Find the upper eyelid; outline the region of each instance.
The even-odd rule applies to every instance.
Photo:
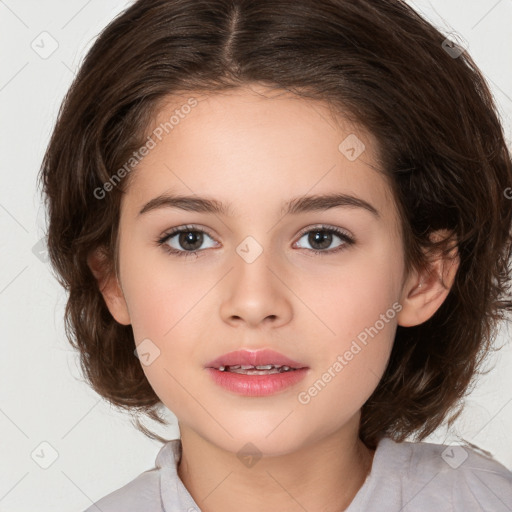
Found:
[[[179,226],[170,229],[164,232],[160,238],[160,239],[164,239],[178,234],[182,232],[187,232],[191,231],[192,232],[196,231],[199,232],[203,232],[209,236],[213,239],[214,237],[208,230],[202,227],[189,225]]]
[[[351,232],[344,228],[325,225],[313,225],[313,226],[305,228],[299,232],[298,236],[301,237],[305,234],[316,229],[318,230],[331,231],[335,231],[333,232],[339,231],[343,234],[350,238],[354,238],[354,237],[351,233]]]

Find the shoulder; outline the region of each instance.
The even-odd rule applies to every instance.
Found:
[[[102,498],[83,512],[98,512],[99,509],[103,512],[136,512],[143,510],[150,512],[159,512],[162,510],[160,506],[160,477],[158,468],[154,468],[142,473],[134,479],[122,487]]]
[[[172,512],[184,511],[188,512],[200,510],[199,508],[179,477],[178,468],[182,453],[181,439],[167,441],[161,448],[156,458],[155,467],[142,473],[124,486],[96,502],[84,512],[162,512],[167,511]]]
[[[385,437],[383,447],[388,459],[400,460],[403,466],[400,470],[402,476],[400,482],[403,505],[410,504],[404,510],[435,510],[439,512],[443,510],[457,511],[488,510],[510,512],[512,508],[512,472],[496,460],[488,453],[469,443],[462,445],[449,445],[421,442],[407,442],[397,443]],[[393,460],[387,462],[393,465]]]
[[[154,467],[142,473],[122,487],[114,491],[97,501],[84,512],[133,512],[160,512],[164,511],[161,499],[165,499],[169,507],[174,510],[179,509],[180,503],[175,500],[181,499],[186,492],[182,491],[176,469],[181,453],[181,443],[179,439],[168,442],[161,447],[157,455]],[[165,482],[166,489],[162,489],[162,482]]]

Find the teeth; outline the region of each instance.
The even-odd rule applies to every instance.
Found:
[[[255,366],[251,365],[243,365],[221,366],[217,369],[220,371],[229,371],[234,373],[238,373],[252,375],[263,375],[277,373],[281,373],[287,371],[294,371],[290,367],[285,365],[281,366],[269,364],[270,365],[259,365]]]
[[[283,373],[281,371],[277,369],[265,370],[257,370],[253,368],[254,369],[248,370],[250,369],[244,370],[240,369],[236,370],[230,370],[230,373],[235,373],[249,375],[267,375],[279,373]]]

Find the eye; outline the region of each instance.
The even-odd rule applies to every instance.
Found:
[[[210,235],[204,230],[194,226],[185,226],[174,228],[168,232],[161,238],[157,240],[157,244],[163,248],[167,252],[174,255],[187,257],[194,255],[196,256],[206,248],[216,247],[216,243]],[[323,226],[319,226],[314,228],[310,228],[302,234],[300,240],[304,238],[313,247],[309,250],[315,254],[321,254],[323,255],[336,253],[355,243],[354,237],[338,228]],[[333,249],[327,250],[331,245],[335,237],[341,241]],[[205,236],[214,242],[208,247],[202,247],[205,240]]]
[[[213,241],[212,237],[205,231],[192,226],[183,226],[185,227],[174,228],[156,242],[168,252],[180,256],[196,255],[200,251],[203,244],[205,235]],[[211,247],[215,246],[215,243],[209,246]]]
[[[355,240],[347,233],[338,228],[323,226],[318,226],[303,233],[299,241],[305,238],[308,243],[313,246],[311,250],[316,254],[332,254],[344,249],[349,246],[355,243]],[[329,250],[324,250],[329,248],[333,242],[333,238],[337,238],[342,241],[333,249]]]

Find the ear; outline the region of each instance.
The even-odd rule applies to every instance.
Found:
[[[109,264],[109,260],[103,248],[99,248],[89,253],[87,260],[88,265],[97,281],[99,289],[111,314],[118,323],[128,326],[131,322],[129,313],[122,289],[116,275],[112,270]]]
[[[429,270],[423,273],[412,272],[403,287],[400,302],[402,308],[397,317],[398,324],[405,327],[416,326],[428,320],[439,308],[447,296],[453,284],[460,262],[456,242],[451,236],[451,242],[454,246],[448,255],[444,257],[440,251],[431,259]],[[450,237],[450,232],[446,230],[437,230],[430,237],[432,241],[438,241]]]

